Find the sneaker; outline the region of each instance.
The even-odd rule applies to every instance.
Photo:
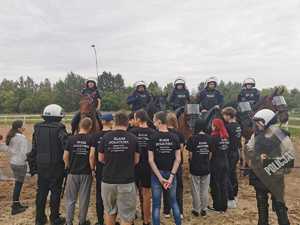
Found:
[[[201,213],[200,213],[202,217],[204,217],[208,214],[207,213],[205,210],[201,210]]]
[[[224,211],[221,211],[209,206],[208,207],[208,211],[214,212],[217,213],[224,213]]]
[[[237,208],[237,205],[235,200],[229,200],[227,204],[227,205],[229,209],[233,209]]]
[[[184,219],[184,215],[182,214],[180,215],[181,219]]]
[[[191,210],[193,211],[191,212],[193,216],[198,217],[199,217],[199,213],[195,210]]]
[[[172,216],[169,214],[164,214],[165,219],[166,218],[170,218]]]

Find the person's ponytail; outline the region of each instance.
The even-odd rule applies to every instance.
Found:
[[[6,137],[6,145],[9,145],[11,141],[12,138],[18,133],[20,133],[19,128],[22,128],[23,126],[23,121],[19,120],[15,120],[17,121],[13,121],[12,126],[8,133]]]

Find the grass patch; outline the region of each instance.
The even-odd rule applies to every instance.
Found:
[[[289,132],[291,133],[291,136],[293,139],[296,138],[298,139],[300,136],[300,129],[296,128],[289,128]]]
[[[289,125],[291,125],[300,126],[300,120],[289,120]]]

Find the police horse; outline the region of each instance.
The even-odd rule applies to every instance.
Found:
[[[86,117],[90,117],[93,123],[93,124],[91,132],[93,133],[99,131],[102,127],[101,122],[98,118],[98,117],[95,106],[93,104],[93,100],[90,96],[86,95],[82,95],[84,96],[81,96],[79,104],[79,111],[80,112],[76,113],[73,118],[71,122],[71,126],[72,134],[78,133],[79,129],[79,124],[80,120]],[[78,113],[79,113],[79,117],[78,114]]]
[[[210,133],[211,131],[212,120],[215,118],[221,118],[221,113],[220,109],[217,105],[209,110],[210,111],[204,112],[200,112],[200,105],[198,104],[187,104],[185,107],[179,108],[176,112],[178,119],[179,130],[183,133],[183,134],[186,140],[187,139],[192,136],[195,124],[197,120],[201,119],[205,121],[206,123],[206,132]]]
[[[242,137],[244,137],[247,142],[251,137],[253,133],[253,121],[252,119],[255,113],[263,109],[269,109],[276,113],[281,126],[287,123],[289,119],[288,107],[284,97],[283,98],[284,88],[277,87],[270,95],[265,96],[261,97],[259,101],[253,106],[248,102],[232,102],[227,104],[226,106],[231,106],[237,110],[237,119],[241,126],[242,130]]]

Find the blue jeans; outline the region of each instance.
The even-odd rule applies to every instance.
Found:
[[[151,178],[152,199],[152,215],[153,225],[160,225],[160,217],[161,201],[161,197],[163,190],[163,188],[157,177],[153,174]],[[170,205],[172,209],[173,215],[175,222],[176,225],[181,225],[180,211],[179,208],[176,197],[176,185],[177,187],[176,177],[174,177],[174,180],[169,190],[168,189],[169,195],[169,197]],[[160,171],[161,175],[166,179],[168,179],[170,175],[170,171]]]

